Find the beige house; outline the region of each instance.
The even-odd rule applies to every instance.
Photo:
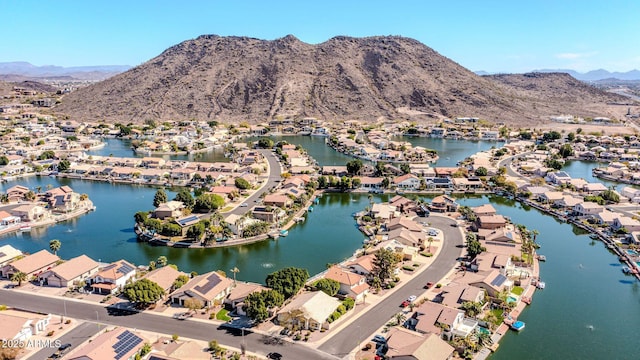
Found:
[[[491,215],[487,216],[482,216],[478,217],[478,229],[489,229],[491,230],[501,228],[506,226],[507,220],[501,215]]]
[[[91,340],[82,344],[75,350],[68,354],[65,358],[73,360],[101,360],[124,359],[133,359],[135,356],[144,345],[147,340],[141,336],[137,332],[133,332],[125,328],[117,328],[113,330],[104,332]]]
[[[222,302],[225,297],[230,293],[233,283],[233,281],[215,272],[210,272],[195,277],[185,285],[170,294],[170,299],[171,303],[183,306],[186,300],[191,299],[199,300],[203,304],[203,308],[213,306],[216,301]]]
[[[165,203],[161,203],[153,212],[153,217],[162,220],[166,218],[177,218],[182,216],[182,211],[185,207],[181,201],[170,201]]]
[[[388,350],[386,355],[389,359],[404,360],[421,360],[425,359],[434,360],[447,360],[453,358],[454,348],[434,333],[429,333],[425,335],[400,327],[392,327],[387,335],[387,342]]]
[[[462,284],[450,284],[442,288],[436,298],[443,305],[454,308],[460,307],[465,302],[483,303],[486,293],[484,289],[473,286]]]
[[[170,293],[173,290],[172,287],[175,281],[180,275],[188,275],[178,270],[171,266],[164,266],[151,271],[142,277],[156,283],[162,288],[163,288],[166,294]]]
[[[122,290],[129,280],[135,276],[136,272],[136,267],[125,260],[120,260],[104,267],[90,279],[91,287],[93,292],[101,294],[112,294],[118,290]]]
[[[97,262],[85,255],[81,255],[65,262],[41,274],[38,278],[41,284],[45,286],[60,287],[72,287],[87,279],[92,275],[98,272],[99,268],[99,264]]]
[[[340,284],[340,288],[337,294],[345,295],[353,298],[356,300],[361,300],[369,292],[369,286],[366,282],[366,278],[363,276],[342,268],[338,265],[334,265],[327,270],[324,276],[324,278],[336,281]]]
[[[241,282],[237,282],[230,292],[228,296],[224,300],[224,304],[229,306],[231,309],[235,309],[238,314],[242,315],[246,315],[243,308],[244,302],[246,297],[251,293],[258,292],[269,289],[259,284],[255,283]]]
[[[20,218],[22,222],[35,221],[39,220],[47,216],[47,212],[44,207],[33,203],[24,203],[10,208],[6,210],[12,215]]]
[[[16,310],[6,310],[4,311],[0,311],[0,334],[0,339],[26,341],[32,336],[45,332],[51,320],[51,315],[46,315]]]
[[[281,194],[269,194],[264,197],[264,201],[263,201],[265,205],[269,205],[276,206],[282,208],[290,206],[293,202],[292,201],[288,196]]]
[[[2,277],[3,276],[2,269],[4,266],[18,257],[22,255],[22,253],[20,250],[16,249],[10,245],[2,245],[4,246],[0,246],[0,277]]]
[[[29,277],[33,275],[38,275],[54,267],[56,263],[61,259],[57,256],[52,254],[48,251],[44,249],[31,255],[26,256],[23,258],[12,262],[6,265],[2,269],[2,273],[6,278],[10,278],[14,273],[21,272],[25,273]]]
[[[583,202],[574,206],[573,211],[574,215],[579,217],[588,216],[592,216],[604,211],[604,207],[593,202]]]
[[[297,326],[303,329],[313,329],[318,330],[322,327],[328,328],[329,324],[326,321],[328,318],[341,304],[339,300],[328,295],[322,291],[316,291],[302,294],[295,297],[293,301],[283,307],[277,314],[277,323],[282,326],[289,327]]]

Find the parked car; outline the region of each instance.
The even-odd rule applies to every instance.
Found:
[[[239,206],[244,207],[248,207],[248,204],[247,203],[243,203]]]
[[[428,233],[429,236],[437,236],[438,234],[438,230],[434,229],[430,229]]]
[[[402,308],[409,306],[410,302],[407,300],[406,300],[402,302],[401,305]]]
[[[69,343],[64,343],[66,344],[62,344],[58,349],[58,351],[60,351],[62,353],[66,352],[72,345]]]
[[[372,341],[381,344],[386,343],[386,338],[381,335],[377,334],[372,339]]]
[[[434,286],[433,282],[427,282],[425,286],[424,287],[425,289],[429,289]]]
[[[417,298],[417,296],[413,295],[412,295],[408,297],[407,301],[410,303],[414,302]]]
[[[283,359],[281,354],[276,352],[271,352],[273,353],[269,353],[267,356],[268,359],[277,360]]]

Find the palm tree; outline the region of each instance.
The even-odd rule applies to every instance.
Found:
[[[18,283],[18,287],[21,286],[22,282],[27,280],[27,274],[23,273],[25,272],[18,271],[18,272],[12,274],[11,278],[10,278],[12,282],[16,282]]]
[[[402,325],[406,319],[406,317],[404,313],[403,312],[399,312],[393,316],[396,322],[396,325]]]
[[[490,334],[487,332],[476,331],[477,340],[477,344],[482,347],[490,346],[493,345],[493,341]]]
[[[236,274],[241,271],[236,267],[234,266],[235,267],[230,270],[233,274],[234,282],[234,287],[236,284]]]
[[[159,256],[157,260],[156,259],[156,264],[158,267],[162,267],[166,266],[168,261],[166,256]]]
[[[50,250],[54,252],[55,255],[57,255],[57,251],[59,251],[61,247],[61,241],[56,239],[54,239],[49,242],[49,246]]]

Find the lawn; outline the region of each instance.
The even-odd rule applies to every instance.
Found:
[[[524,290],[523,288],[519,286],[515,286],[510,292],[518,296],[522,295],[522,294]]]
[[[232,319],[226,314],[228,314],[228,310],[224,309],[221,309],[216,315],[216,319],[218,320],[225,321],[229,321]]]

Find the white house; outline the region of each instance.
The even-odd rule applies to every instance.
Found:
[[[89,280],[91,284],[92,291],[101,294],[111,294],[124,287],[129,280],[136,274],[136,270],[135,266],[125,260],[120,260],[104,267],[92,277]]]

